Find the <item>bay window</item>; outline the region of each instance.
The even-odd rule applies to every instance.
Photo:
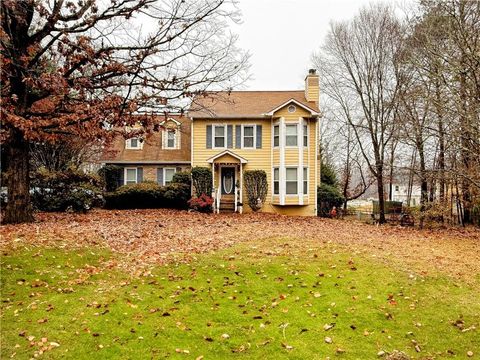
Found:
[[[279,195],[279,168],[274,168],[273,171],[273,191],[274,195]]]
[[[296,167],[288,168],[287,166],[286,171],[286,184],[285,182],[286,190],[286,194],[289,195],[293,195],[298,194],[298,186],[297,173],[297,169]]]
[[[298,139],[297,141],[298,135],[298,129],[297,124],[293,125],[286,125],[286,129],[285,144],[287,146],[297,146],[298,144]]]

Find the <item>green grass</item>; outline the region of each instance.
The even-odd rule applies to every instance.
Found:
[[[42,248],[33,251],[27,249],[4,253],[2,257],[1,292],[1,358],[29,359],[44,348],[41,358],[102,359],[114,358],[131,359],[169,358],[192,359],[202,356],[206,359],[221,359],[225,357],[313,359],[337,358],[360,359],[376,358],[379,351],[400,350],[416,358],[466,357],[467,351],[474,351],[476,356],[480,348],[478,283],[470,284],[440,276],[424,278],[391,268],[374,260],[324,249],[280,256],[266,256],[248,247],[238,247],[213,254],[197,256],[188,264],[174,264],[154,267],[149,275],[135,277],[126,272],[110,269],[106,261],[115,256],[99,249],[72,252]],[[465,329],[474,326],[478,329],[464,332],[450,322],[462,319]],[[333,329],[325,331],[324,324],[334,324]],[[333,340],[332,345],[325,342],[327,336]],[[415,351],[415,344],[419,345],[421,352]],[[51,341],[61,346],[50,346]]]

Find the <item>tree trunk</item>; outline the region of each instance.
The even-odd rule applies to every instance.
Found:
[[[418,151],[420,163],[420,177],[421,183],[420,214],[420,228],[422,229],[424,225],[425,213],[426,209],[426,205],[428,201],[428,184],[426,175],[426,171],[425,158],[423,149],[423,145],[418,144]]]
[[[384,192],[383,175],[383,168],[380,164],[380,166],[377,166],[377,177],[376,175],[377,182],[377,186],[379,202],[379,223],[383,225],[386,221],[385,214],[385,196]]]
[[[13,224],[18,223],[31,222],[34,220],[29,191],[30,186],[29,171],[29,144],[24,138],[21,132],[16,129],[12,131],[12,135],[10,140],[6,147],[8,157],[6,167],[6,182],[8,190],[8,200],[2,222],[6,224],[8,223]]]

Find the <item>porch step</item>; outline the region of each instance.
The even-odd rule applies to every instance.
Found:
[[[234,200],[224,199],[222,198],[220,202],[220,211],[223,212],[234,212],[235,210],[235,205]]]

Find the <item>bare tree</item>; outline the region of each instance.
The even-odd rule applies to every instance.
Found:
[[[361,152],[371,173],[376,179],[378,196],[380,205],[380,223],[385,223],[385,205],[384,177],[388,147],[394,133],[395,122],[393,121],[399,85],[397,81],[396,56],[401,43],[400,26],[389,6],[376,4],[363,9],[350,21],[332,23],[330,31],[319,53],[314,56],[314,61],[322,71],[323,88],[327,96],[333,99],[343,110],[345,118],[349,123],[353,130]]]

